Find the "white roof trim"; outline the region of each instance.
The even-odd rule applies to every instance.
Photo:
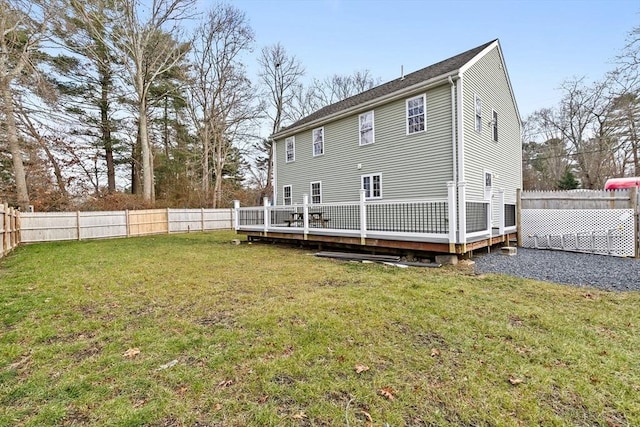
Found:
[[[520,123],[520,126],[522,126],[522,119],[520,115],[514,92],[506,66],[501,47],[500,48],[499,40],[496,40],[488,46],[460,68],[460,73],[462,74],[475,64],[488,53],[495,48],[497,48],[499,53],[500,59],[507,82],[509,89],[510,95],[516,111],[516,114]]]

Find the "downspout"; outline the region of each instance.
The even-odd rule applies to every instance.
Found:
[[[276,206],[278,204],[277,199],[277,187],[278,189],[277,180],[277,159],[276,140],[274,139],[272,143],[273,157],[272,162],[273,160],[273,166],[272,171],[273,175],[272,180],[272,206]]]
[[[452,121],[451,125],[452,133],[452,161],[453,171],[452,182],[457,183],[457,167],[456,152],[457,154],[456,145],[457,140],[456,138],[457,134],[456,129],[456,103],[455,94],[456,90],[455,83],[452,77],[448,75],[448,81],[450,85],[451,95],[451,116]]]
[[[451,121],[452,143],[452,180],[449,186],[454,193],[449,193],[448,199],[449,207],[449,228],[450,232],[449,243],[449,249],[450,253],[455,253],[456,232],[458,228],[459,221],[457,215],[457,198],[456,194],[457,186],[457,158],[456,160],[457,149],[456,145],[457,141],[456,120],[456,86],[452,77],[448,75],[448,81],[450,85],[451,107]]]
[[[457,147],[457,174],[458,178],[456,182],[457,183],[458,217],[458,243],[462,245],[462,253],[466,252],[466,190],[464,156],[464,101],[463,97],[464,85],[464,76],[460,73],[457,88]]]
[[[458,115],[457,128],[458,128],[457,135],[457,152],[458,162],[457,166],[458,170],[458,178],[457,182],[465,182],[464,155],[464,114],[463,91],[463,75],[459,75],[459,79],[457,95],[457,111]]]

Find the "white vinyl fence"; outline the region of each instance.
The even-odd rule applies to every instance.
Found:
[[[20,214],[21,221],[20,234],[22,243],[28,243],[69,240],[95,239],[138,236],[154,234],[231,229],[233,225],[231,209],[149,209],[151,210],[125,211],[78,212],[37,212]]]

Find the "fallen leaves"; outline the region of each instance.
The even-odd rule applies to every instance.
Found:
[[[132,359],[139,355],[141,352],[139,348],[130,348],[123,353],[123,357],[127,358]]]
[[[510,384],[515,385],[513,386],[521,384],[523,381],[523,380],[514,376],[510,376],[508,380]]]
[[[358,374],[365,372],[370,370],[369,366],[358,364],[356,365],[355,366],[355,372]]]
[[[302,420],[307,418],[306,412],[302,411],[298,413],[293,415],[292,416],[293,419]]]
[[[378,390],[379,394],[388,400],[394,400],[395,398],[395,390],[394,390],[390,387],[384,387]]]
[[[217,388],[219,389],[223,389],[228,387],[234,384],[234,381],[231,379],[227,379],[229,380],[223,380],[217,384]]]
[[[431,351],[431,357],[436,357],[440,356],[440,351],[436,348],[432,348]]]

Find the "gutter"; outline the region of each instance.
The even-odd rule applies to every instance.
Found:
[[[349,116],[357,112],[365,111],[377,106],[406,97],[408,94],[422,90],[427,90],[441,85],[446,83],[450,77],[458,75],[458,69],[450,72],[399,90],[391,93],[354,106],[320,118],[295,128],[288,129],[271,135],[271,139],[281,139],[308,130],[318,127],[320,124],[336,120],[340,118]]]

